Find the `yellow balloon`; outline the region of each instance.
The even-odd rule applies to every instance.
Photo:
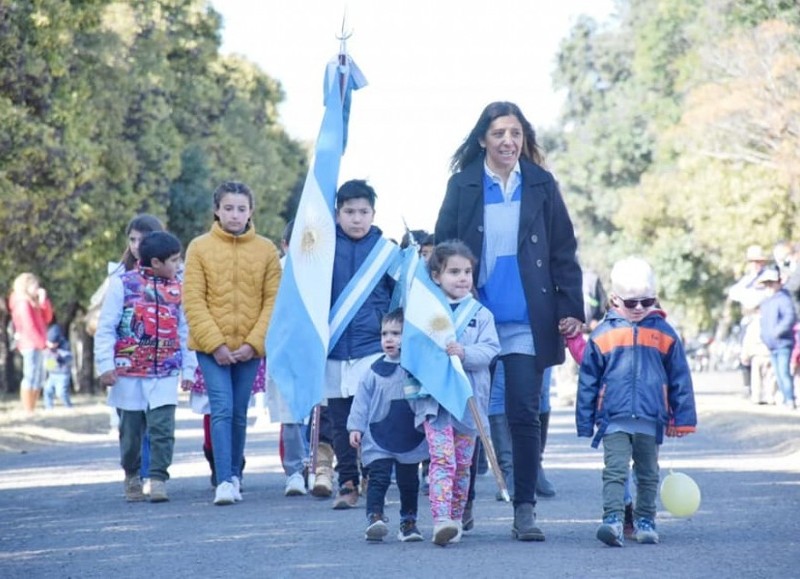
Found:
[[[699,508],[701,500],[701,493],[698,485],[691,477],[683,473],[677,472],[672,472],[663,479],[660,488],[660,496],[663,506],[673,515],[677,517],[691,517]]]

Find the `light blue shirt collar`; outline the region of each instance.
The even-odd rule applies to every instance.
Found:
[[[484,161],[484,168],[485,172],[490,178],[494,182],[498,184],[506,201],[509,201],[514,192],[521,181],[521,171],[519,162],[517,161],[514,168],[510,174],[508,179],[504,186],[502,177],[491,169],[485,159]]]

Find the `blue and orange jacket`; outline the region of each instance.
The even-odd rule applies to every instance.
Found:
[[[682,343],[674,329],[666,322],[664,312],[655,310],[639,322],[633,324],[611,308],[603,321],[590,336],[581,364],[576,407],[576,421],[578,436],[593,437],[592,446],[597,448],[609,423],[615,419],[642,418],[657,422],[657,443],[662,443],[664,428],[671,434],[694,432],[697,422],[692,380]]]

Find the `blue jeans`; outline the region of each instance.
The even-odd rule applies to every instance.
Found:
[[[542,388],[540,398],[540,408],[539,410],[540,414],[551,412],[550,395],[550,391],[553,369],[552,367],[547,367],[544,372],[542,379]]]
[[[790,371],[790,365],[791,347],[778,348],[780,349],[771,350],[770,355],[777,381],[783,397],[784,404],[789,405],[794,405],[794,389],[793,378]]]
[[[23,374],[20,388],[28,390],[41,390],[44,382],[44,359],[43,350],[31,349],[20,351],[23,361]]]
[[[231,482],[233,476],[240,477],[246,437],[247,411],[252,388],[255,380],[260,362],[259,358],[226,366],[219,366],[212,355],[198,352],[197,358],[205,380],[209,400],[211,419],[211,434],[217,485],[223,482]]]
[[[141,461],[140,476],[142,478],[149,478],[151,457],[150,446],[150,439],[149,435],[146,431],[142,439],[141,455],[142,459]]]
[[[48,374],[43,392],[44,408],[53,408],[54,404],[54,397],[57,396],[63,403],[65,407],[71,407],[72,405],[70,398],[70,385],[71,379],[70,374]]]
[[[282,466],[287,477],[298,472],[302,474],[305,464],[305,460],[308,454],[305,443],[303,431],[304,425],[299,423],[283,423],[281,426],[281,442],[283,446],[283,457]]]
[[[511,436],[506,415],[504,414],[497,414],[488,416],[492,441],[499,467],[503,475],[509,495],[514,497],[513,462],[513,458],[511,442]]]

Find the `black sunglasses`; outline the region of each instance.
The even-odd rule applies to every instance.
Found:
[[[645,309],[649,308],[655,304],[657,300],[654,296],[649,298],[635,299],[625,299],[619,298],[624,305],[626,309],[635,309],[637,305],[641,305]]]

